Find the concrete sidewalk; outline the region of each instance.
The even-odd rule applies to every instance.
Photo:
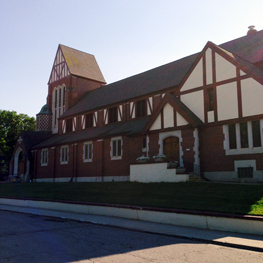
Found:
[[[14,212],[35,214],[35,215],[52,217],[73,220],[95,224],[108,226],[137,231],[157,234],[177,237],[208,243],[237,248],[263,252],[263,237],[258,235],[244,234],[229,232],[212,230],[208,230],[189,227],[164,224],[143,221],[114,217],[84,214],[53,210],[38,208],[24,207],[9,205],[0,205],[0,210],[12,211]]]

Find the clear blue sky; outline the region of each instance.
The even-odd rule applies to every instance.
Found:
[[[249,25],[255,25],[257,30],[263,30],[263,21],[262,16],[263,0],[223,0],[219,1],[199,0],[74,0],[0,0],[0,89],[0,110],[11,110],[31,116],[35,116],[46,102],[47,90],[47,85],[57,48],[59,43],[94,55],[108,84],[195,53],[201,51],[208,40],[218,44],[246,35]]]

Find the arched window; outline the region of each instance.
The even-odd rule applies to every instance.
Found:
[[[61,114],[61,100],[62,94],[62,90],[60,87],[59,92],[59,102],[58,100],[59,108],[59,117]]]
[[[65,98],[66,92],[66,88],[64,85],[63,89],[63,93],[62,98],[63,102],[62,106],[63,104],[63,112],[62,113],[66,112],[65,111]]]
[[[62,87],[55,88],[53,91],[53,106],[52,110],[53,114],[53,132],[57,132],[58,126],[58,121],[57,119],[65,112],[66,98],[66,88],[64,84]]]

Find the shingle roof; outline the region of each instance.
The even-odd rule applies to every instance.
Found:
[[[247,69],[253,74],[261,78],[263,78],[263,70],[251,63],[235,54],[231,53],[232,52],[227,51],[221,47],[217,46],[220,50],[224,52],[232,58],[237,62]]]
[[[145,95],[150,93],[159,92],[166,89],[177,86],[181,81],[199,54],[195,54],[190,56],[170,63],[122,80],[117,82],[112,83],[95,90],[89,92],[82,97],[80,101],[76,103],[73,107],[67,110],[61,117],[69,116],[86,111],[92,110],[101,107],[138,97]]]
[[[222,44],[219,46],[231,52],[248,61],[253,64],[263,60],[263,30],[262,30],[252,34],[242,37]]]
[[[43,141],[46,140],[52,136],[51,132],[41,131],[21,131],[21,136],[23,140],[24,145],[27,153],[28,158],[31,159],[32,157],[30,149],[35,145],[38,144]]]
[[[137,97],[156,92],[160,92],[166,89],[177,86],[182,80],[200,53],[195,54],[164,65],[145,72],[107,85],[95,90],[89,92],[82,97],[80,101],[76,103],[73,107],[67,110],[61,117],[61,118],[92,110],[123,101],[132,99]],[[246,60],[251,63],[255,63],[263,59],[263,29],[254,34],[249,35],[230,41],[218,46]]]
[[[145,118],[139,119],[123,122],[118,122],[113,124],[90,129],[76,132],[74,133],[69,133],[61,135],[57,134],[46,140],[34,146],[33,148],[41,148],[50,146],[55,145],[61,145],[73,142],[96,139],[103,138],[110,136],[115,136],[124,134],[132,136],[132,135],[140,133],[149,119],[149,117]]]
[[[59,45],[61,49],[67,64],[69,70],[72,75],[74,75],[94,80],[104,83],[106,83],[101,71],[94,56],[90,54],[71,48],[60,44],[61,45]]]

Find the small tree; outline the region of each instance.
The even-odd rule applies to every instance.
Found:
[[[0,179],[9,172],[8,171],[9,161],[10,161],[12,154],[14,148],[18,137],[21,130],[30,131],[34,131],[36,126],[36,121],[34,117],[30,117],[25,114],[18,114],[14,111],[10,111],[0,110]]]

